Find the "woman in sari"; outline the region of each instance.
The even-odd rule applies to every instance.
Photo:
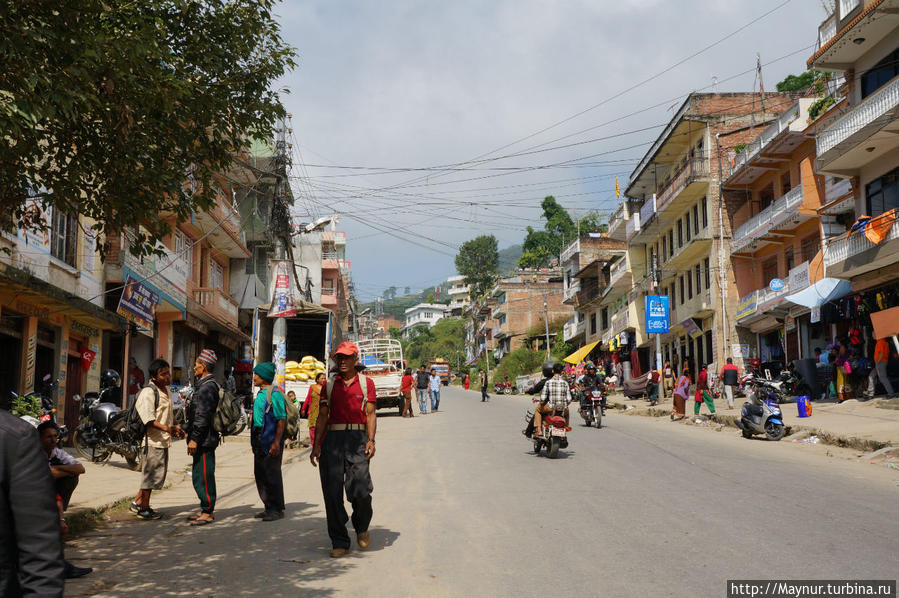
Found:
[[[314,382],[310,387],[300,412],[307,414],[310,438],[310,443],[314,446],[315,427],[318,417],[321,392],[326,380],[325,373],[319,373],[316,377]]]
[[[675,384],[673,395],[673,406],[671,418],[674,422],[685,418],[685,407],[691,382],[689,374],[689,370],[685,368]]]

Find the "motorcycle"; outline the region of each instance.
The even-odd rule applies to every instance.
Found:
[[[59,379],[51,380],[48,374],[44,377],[41,392],[32,392],[22,396],[12,391],[11,413],[18,416],[36,427],[46,421],[52,421],[57,423],[59,430],[59,435],[62,439],[69,433],[65,425],[58,425],[56,417],[57,410],[54,406],[54,395],[58,387]]]
[[[141,445],[144,438],[136,438],[124,430],[126,412],[113,402],[118,395],[117,391],[120,383],[119,375],[113,370],[109,370],[101,376],[101,390],[97,392],[88,392],[82,397],[78,395],[73,396],[73,400],[79,405],[79,424],[72,437],[74,447],[82,457],[98,463],[108,461],[114,452],[124,457],[130,469],[137,471],[141,469]]]
[[[494,385],[494,394],[504,394],[508,395],[512,394],[512,383],[508,381],[501,382],[496,382]]]
[[[545,446],[548,459],[554,459],[558,457],[559,448],[568,448],[567,431],[570,429],[566,426],[564,417],[554,411],[552,414],[546,415],[543,418],[542,434],[532,433],[531,437],[535,454],[539,455],[542,448]],[[528,422],[533,421],[533,412],[528,412],[527,417]]]
[[[579,413],[584,420],[587,427],[595,425],[597,429],[601,428],[601,423],[605,410],[605,397],[602,391],[595,387],[582,392]]]
[[[783,438],[785,431],[781,410],[778,404],[776,387],[770,382],[763,380],[754,380],[747,385],[749,401],[745,402],[742,408],[740,418],[735,421],[745,439],[758,434],[764,434],[768,440],[777,441]]]

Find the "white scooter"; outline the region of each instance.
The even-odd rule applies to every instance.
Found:
[[[785,428],[782,417],[782,413],[776,399],[777,395],[775,388],[770,388],[767,381],[755,379],[747,387],[749,401],[745,402],[741,411],[741,417],[734,422],[740,427],[744,438],[749,438],[758,434],[764,434],[769,440],[776,441],[782,439],[785,434]]]

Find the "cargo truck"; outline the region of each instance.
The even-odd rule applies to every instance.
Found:
[[[363,374],[371,378],[375,385],[377,397],[376,409],[393,408],[397,409],[398,414],[402,415],[404,404],[404,398],[400,391],[405,362],[403,358],[402,345],[398,339],[364,339],[357,342],[360,353],[360,362],[363,367]]]
[[[441,379],[442,384],[446,387],[449,383],[449,378],[450,370],[448,361],[442,358],[435,358],[429,362],[428,370],[434,369],[437,374]]]

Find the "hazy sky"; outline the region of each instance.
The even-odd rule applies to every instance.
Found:
[[[567,208],[581,214],[589,210],[615,211],[614,176],[619,176],[622,189],[634,167],[689,91],[710,91],[717,76],[717,91],[756,91],[756,52],[761,54],[766,91],[788,74],[802,72],[815,44],[818,24],[826,17],[821,0],[760,0],[756,2],[673,0],[456,0],[452,2],[287,0],[277,8],[287,41],[299,50],[299,66],[280,83],[291,90],[285,101],[292,118],[294,192],[300,197],[294,212],[299,221],[339,211],[358,298],[367,301],[392,285],[417,289],[437,283],[456,273],[453,262],[459,244],[480,234],[495,234],[501,248],[521,242],[526,225],[541,227],[539,202],[552,193]],[[725,41],[694,57],[681,61],[732,33]]]

